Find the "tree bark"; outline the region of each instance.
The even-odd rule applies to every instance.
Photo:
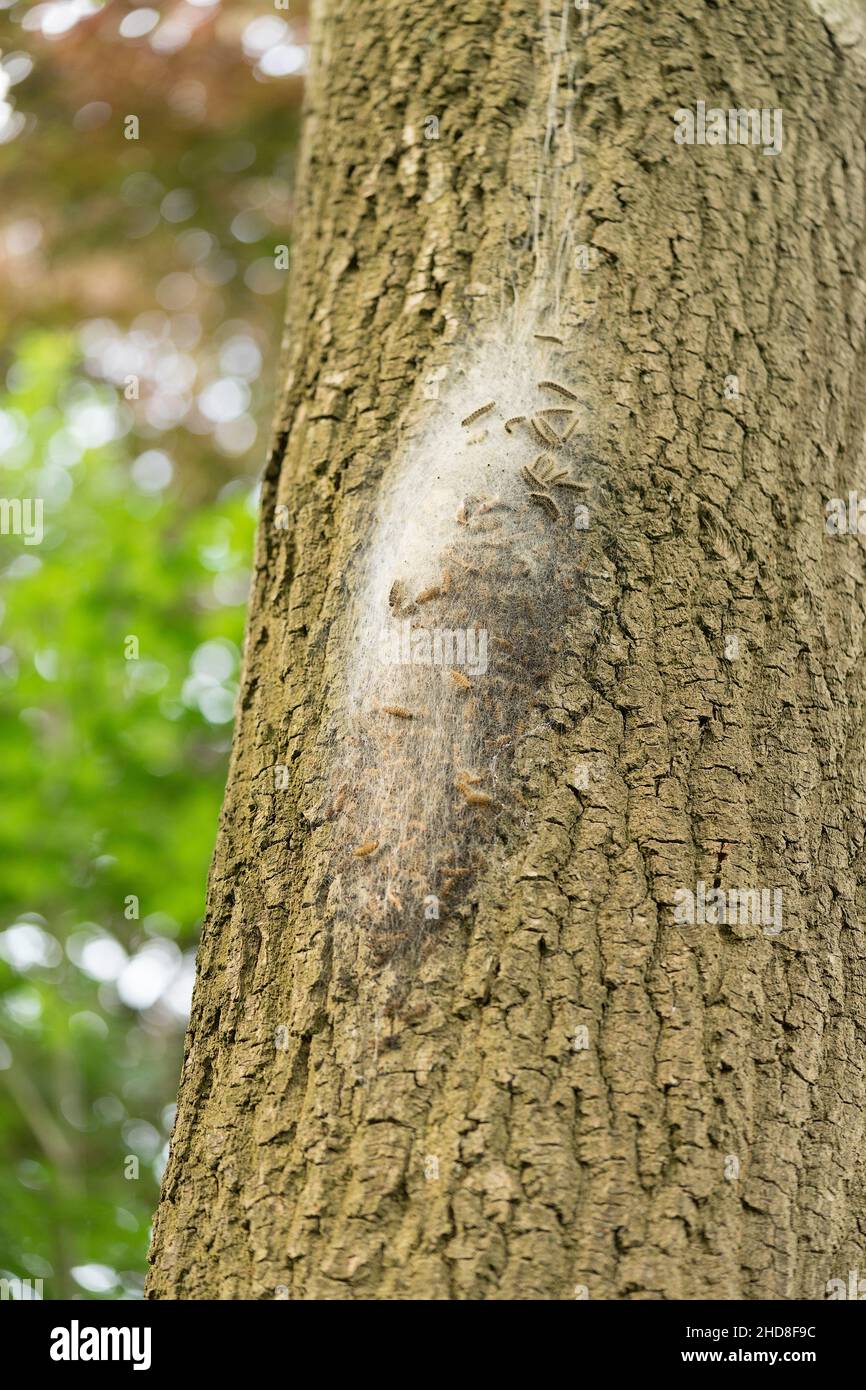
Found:
[[[828,1281],[864,1266],[864,786],[866,554],[860,534],[830,534],[824,506],[863,484],[866,340],[864,71],[858,6],[789,0],[732,5],[719,0],[608,0],[585,10],[472,0],[323,0],[316,14],[280,404],[265,478],[240,709],[208,900],[176,1124],[151,1253],[149,1298],[436,1299],[826,1298]],[[376,624],[431,612],[455,625],[461,613],[519,655],[499,695],[467,679],[422,668],[379,676],[364,644]],[[675,142],[675,111],[706,107],[782,109],[783,149]],[[724,920],[682,921],[684,902],[704,890],[781,890],[781,923],[729,907]],[[540,480],[555,509],[514,491],[522,461],[563,453],[585,492]],[[576,415],[537,417],[573,442],[548,450],[525,423],[503,430],[503,395]],[[449,574],[432,599],[377,587],[392,553],[399,574]],[[386,716],[375,698],[403,683],[418,707]],[[498,542],[485,608],[472,557]],[[473,459],[499,486],[468,486]],[[463,427],[489,391],[495,410]]]

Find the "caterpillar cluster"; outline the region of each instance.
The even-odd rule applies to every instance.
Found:
[[[472,384],[471,375],[453,403],[437,407],[435,418],[395,471],[371,541],[360,592],[350,673],[350,737],[339,753],[339,773],[333,799],[336,853],[341,859],[335,894],[343,913],[364,931],[376,964],[415,952],[465,899],[488,862],[492,843],[524,801],[513,761],[522,739],[543,720],[539,702],[563,644],[564,627],[580,608],[591,451],[575,390],[541,374],[524,388],[525,375],[500,360],[475,374],[510,388],[461,411]]]

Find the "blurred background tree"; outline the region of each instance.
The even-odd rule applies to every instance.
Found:
[[[229,747],[256,502],[255,478],[264,457],[287,280],[292,178],[307,41],[305,11],[264,0],[195,0],[143,6],[82,0],[27,4],[0,0],[0,165],[6,194],[0,224],[0,495],[44,500],[44,539],[0,534],[0,856],[0,1119],[5,1157],[0,1174],[0,1278],[42,1280],[44,1298],[138,1298],[170,1127],[198,932]]]

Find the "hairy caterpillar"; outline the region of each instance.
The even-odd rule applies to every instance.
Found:
[[[561,439],[545,420],[533,415],[530,420],[530,425],[539,440],[544,444],[556,446],[561,443]]]
[[[536,504],[544,507],[556,520],[560,520],[562,515],[554,500],[545,493],[535,492],[530,492],[529,496]]]
[[[574,420],[571,423],[563,436],[562,441],[563,444],[567,443],[578,427],[579,423],[579,417],[576,416]]]
[[[539,388],[550,389],[571,400],[578,400],[578,396],[570,389],[558,383],[551,380],[543,380],[538,383]]]
[[[495,407],[495,401],[490,401],[475,410],[461,420],[461,425],[466,427],[479,418],[488,413]]]

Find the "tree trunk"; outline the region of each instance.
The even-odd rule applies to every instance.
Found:
[[[857,525],[836,535],[825,505],[862,485],[866,353],[865,80],[857,6],[797,1],[611,0],[584,9],[472,1],[323,0],[316,16],[279,418],[265,479],[241,702],[209,894],[178,1112],[151,1255],[149,1297],[291,1299],[819,1298],[866,1260],[863,875],[865,556]],[[783,143],[678,143],[697,104],[783,112]]]

